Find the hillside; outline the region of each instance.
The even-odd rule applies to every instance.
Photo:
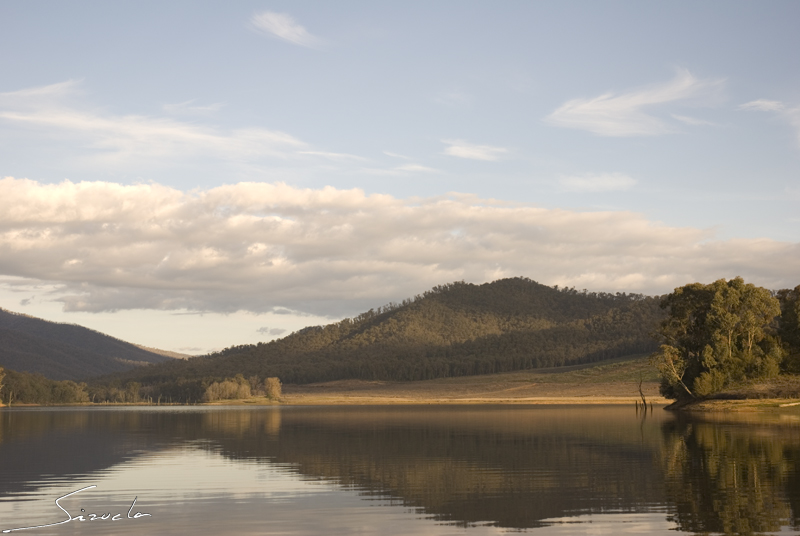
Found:
[[[165,362],[171,358],[138,348],[134,345],[81,326],[52,322],[0,309],[0,366],[17,371],[37,373],[54,380],[75,380],[129,370],[138,365]]]
[[[436,287],[422,295],[325,326],[308,327],[277,341],[229,348],[219,353],[182,362],[173,362],[132,371],[119,376],[118,380],[135,380],[175,398],[198,399],[201,379],[230,377],[236,374],[261,378],[277,375],[284,383],[299,384],[345,379],[405,381],[484,374],[594,362],[626,355],[646,353],[656,348],[651,334],[663,314],[656,299],[639,295],[590,293],[548,287],[527,279],[515,278],[479,285],[460,282]]]

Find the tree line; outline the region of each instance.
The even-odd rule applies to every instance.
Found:
[[[184,382],[179,382],[178,389],[170,389],[163,385],[143,385],[137,381],[117,382],[90,386],[82,382],[78,383],[70,380],[51,380],[40,374],[15,371],[0,367],[0,403],[10,406],[17,404],[53,405],[90,403],[126,403],[130,404],[145,403],[155,404],[212,402],[221,400],[244,399],[260,396],[273,400],[279,400],[282,395],[282,384],[278,378],[270,377],[262,380],[255,376],[246,379],[240,374],[217,381],[206,379]]]
[[[69,380],[51,380],[40,374],[15,371],[0,367],[0,401],[9,407],[15,404],[63,404],[89,402],[88,388],[86,383],[79,383]]]

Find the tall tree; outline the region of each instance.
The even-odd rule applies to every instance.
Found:
[[[670,398],[681,398],[706,396],[747,379],[772,377],[778,374],[783,352],[773,332],[775,318],[781,314],[780,302],[766,289],[745,283],[741,277],[727,281],[722,279],[708,285],[696,283],[679,288],[662,300],[662,308],[668,309],[669,315],[662,323],[658,332],[662,344],[652,358],[662,375],[661,393]]]
[[[786,356],[784,360],[784,367],[787,371],[795,373],[800,373],[800,285],[792,289],[785,289],[778,291],[777,295],[781,308],[781,317],[778,330]]]

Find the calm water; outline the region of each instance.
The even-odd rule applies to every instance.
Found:
[[[476,535],[518,532],[537,534],[760,534],[778,532],[800,535],[800,415],[740,417],[736,423],[678,417],[661,410],[638,416],[632,407],[507,407],[179,408],[7,409],[0,411],[0,530],[56,523],[80,515],[121,513],[120,520],[73,521],[54,526],[10,533],[28,535],[113,534],[435,535]]]

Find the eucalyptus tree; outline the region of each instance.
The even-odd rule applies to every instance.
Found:
[[[781,318],[779,326],[779,333],[786,356],[784,362],[785,369],[790,372],[800,373],[800,285],[792,289],[785,289],[778,291],[777,296],[780,302],[781,308]]]
[[[658,330],[661,346],[651,359],[662,374],[661,393],[670,398],[690,398],[706,396],[748,379],[773,377],[778,374],[783,352],[775,336],[775,319],[781,314],[780,303],[769,290],[745,282],[738,277],[728,281],[721,279],[708,285],[695,283],[678,288],[662,300],[661,307],[668,310],[668,315]]]

